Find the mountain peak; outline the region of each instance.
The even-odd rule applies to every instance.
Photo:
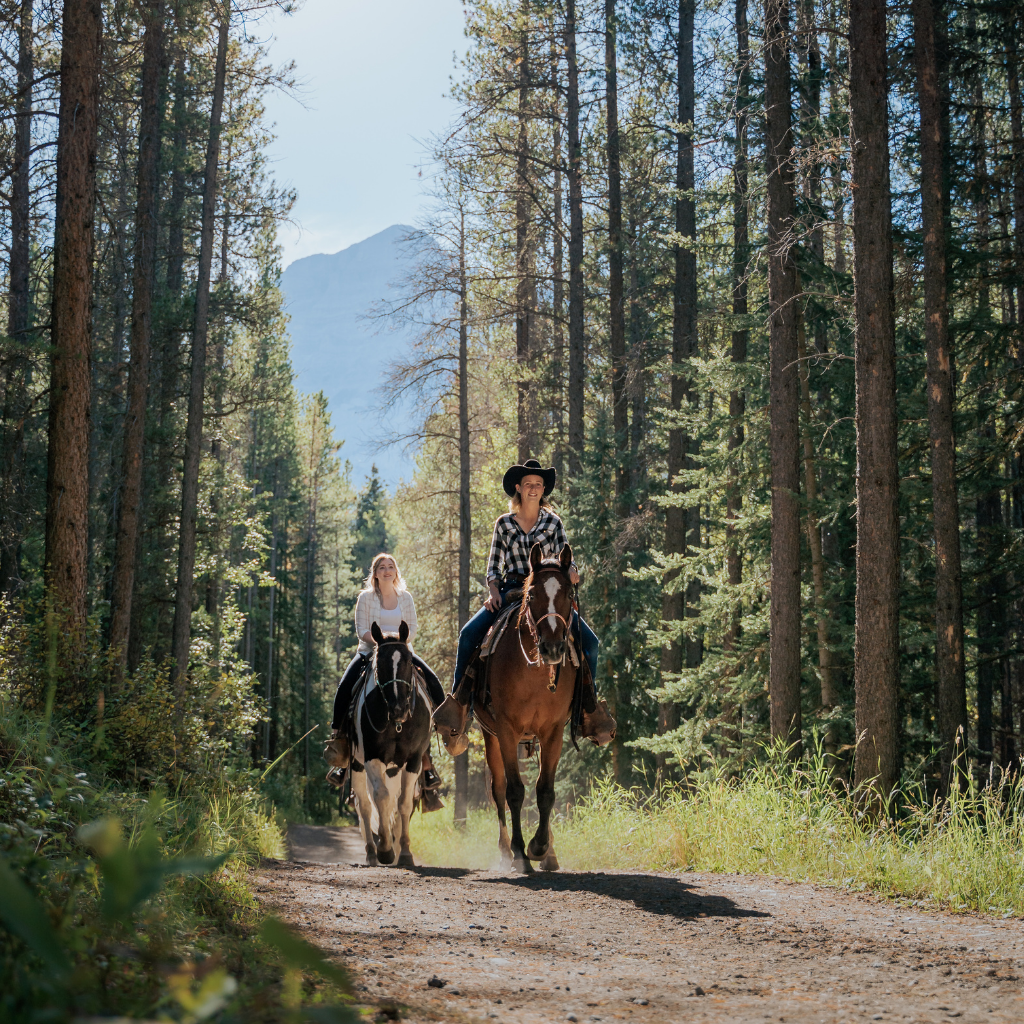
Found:
[[[315,254],[293,261],[283,273],[281,283],[289,325],[297,389],[304,392],[323,391],[327,395],[336,438],[346,440],[342,456],[352,461],[356,485],[376,461],[383,477],[391,483],[412,473],[412,462],[397,449],[377,450],[375,444],[381,434],[376,415],[374,388],[379,385],[390,363],[406,349],[411,339],[406,332],[392,330],[367,317],[374,307],[401,294],[402,283],[409,271],[409,254],[401,243],[415,230],[397,223],[370,237],[331,254]],[[401,430],[405,427],[390,415],[390,428]]]

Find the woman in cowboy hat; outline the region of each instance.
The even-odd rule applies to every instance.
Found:
[[[462,628],[459,638],[453,684],[455,691],[473,655],[496,618],[509,592],[520,588],[530,572],[530,550],[539,543],[544,559],[556,559],[567,542],[562,520],[551,509],[548,497],[556,482],[556,469],[544,469],[536,459],[526,459],[523,464],[512,465],[504,474],[503,489],[510,497],[509,512],[496,519],[487,565],[486,577],[489,593],[482,607]],[[576,614],[583,650],[590,669],[591,680],[596,680],[599,640],[589,625]],[[568,572],[574,586],[580,581],[574,561]],[[583,734],[588,735],[585,721]]]

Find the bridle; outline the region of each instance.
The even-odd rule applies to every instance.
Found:
[[[393,641],[378,646],[371,662],[371,671],[374,682],[383,699],[386,711],[386,720],[383,726],[379,728],[374,722],[369,709],[368,703],[364,702],[364,707],[370,726],[375,732],[380,733],[393,721],[392,716],[393,703],[388,698],[384,685],[380,681],[377,669],[380,653],[382,647],[408,646],[398,641]],[[395,703],[398,699],[398,682],[404,682],[412,688],[412,700],[411,711],[415,711],[417,696],[417,687],[414,680],[405,680],[396,675],[386,682],[392,684]],[[402,733],[403,723],[399,721],[394,722],[396,733]]]
[[[538,574],[544,572],[566,575],[561,567],[549,566],[540,568],[534,573],[529,590],[524,590],[523,599],[523,609],[519,619],[520,625],[525,620],[536,651],[536,658],[530,658],[525,649],[521,630],[517,630],[521,651],[524,658],[530,667],[539,667],[542,663],[538,625],[532,612],[531,598]],[[569,645],[570,622],[556,611],[547,611],[541,618],[555,618],[562,624],[563,630],[560,640],[563,646],[562,659],[558,665],[549,665],[549,688],[553,693],[557,683],[557,672],[565,663]]]

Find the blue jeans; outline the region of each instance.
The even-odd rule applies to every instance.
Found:
[[[481,644],[488,630],[497,617],[498,613],[490,611],[485,607],[481,607],[476,614],[467,621],[460,632],[453,683],[453,691],[462,676],[475,649]],[[579,618],[578,613],[574,610],[572,620],[573,629],[579,631],[582,641],[583,652],[590,668],[592,678],[596,684],[599,643],[598,638],[586,621]],[[503,606],[505,596],[502,592]]]

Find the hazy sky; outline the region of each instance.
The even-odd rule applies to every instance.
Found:
[[[278,138],[269,151],[276,180],[299,190],[293,213],[295,227],[285,226],[280,233],[285,263],[313,253],[333,253],[396,223],[414,223],[421,201],[417,168],[423,149],[418,142],[447,127],[456,109],[448,99],[454,52],[464,53],[463,10],[458,0],[306,0],[301,9],[291,16],[278,15],[253,28],[259,37],[275,36],[269,55],[276,65],[295,60],[299,79],[303,80],[302,103],[277,93],[268,97],[268,113]]]

